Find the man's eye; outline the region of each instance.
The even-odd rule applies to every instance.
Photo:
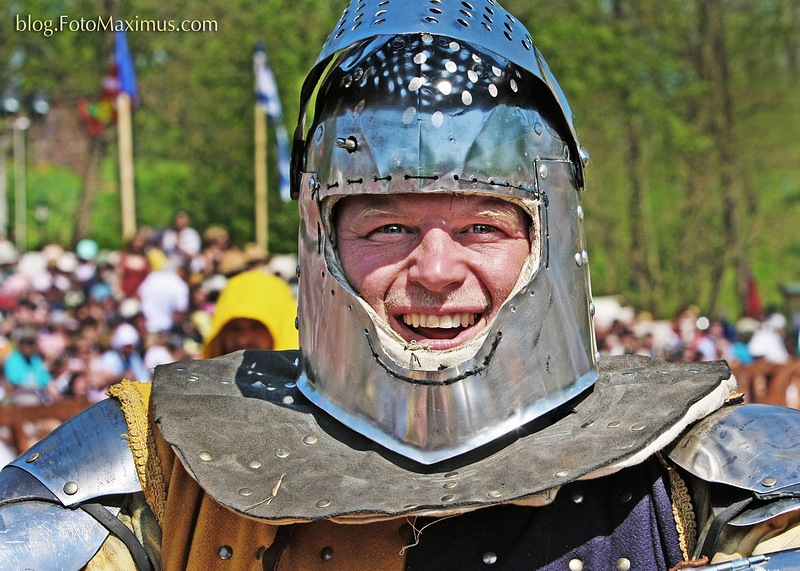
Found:
[[[497,230],[494,226],[486,224],[474,224],[473,227],[473,231],[478,234],[482,234],[489,233],[493,232]]]
[[[403,232],[403,227],[398,224],[388,224],[378,228],[377,232],[385,234],[399,234]]]

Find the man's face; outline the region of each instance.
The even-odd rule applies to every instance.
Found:
[[[274,342],[269,330],[264,324],[257,320],[246,318],[236,318],[229,321],[220,332],[219,336],[221,349],[223,354],[232,352],[238,350],[272,350]]]
[[[471,340],[491,322],[510,293],[530,252],[529,217],[520,206],[496,198],[459,195],[426,195],[398,194],[347,197],[337,205],[336,218],[337,246],[342,267],[349,282],[362,297],[404,340],[420,342],[436,350],[450,349]]]

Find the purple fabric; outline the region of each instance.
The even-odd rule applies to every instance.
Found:
[[[538,509],[510,505],[493,507],[437,522],[422,531],[419,545],[407,551],[406,569],[410,571],[424,570],[515,569],[552,571],[569,569],[569,560],[580,559],[584,570],[614,570],[620,558],[630,559],[632,570],[667,570],[682,560],[665,473],[656,459],[652,459],[644,464],[601,479],[573,483],[562,488],[553,504]],[[419,519],[415,524],[418,529],[432,521]]]

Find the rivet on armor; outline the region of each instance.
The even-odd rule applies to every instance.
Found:
[[[288,389],[294,389],[296,386],[297,385],[293,382],[288,382],[283,386]]]
[[[455,500],[456,496],[453,494],[449,494],[447,495],[446,495],[441,498],[441,502],[446,503],[452,502]]]
[[[317,183],[316,179],[314,177],[310,177],[308,183],[309,189],[313,191],[314,190],[316,189]]]
[[[294,325],[295,329],[299,330],[299,317],[296,316],[294,321]]]
[[[581,424],[581,428],[586,428],[591,427],[594,423],[594,421],[586,421]]]
[[[571,559],[568,564],[568,567],[570,571],[583,571],[584,567],[584,566],[583,562],[579,559],[575,558],[576,559]]]
[[[445,478],[453,478],[458,476],[460,474],[456,471],[452,471],[454,472],[449,472],[445,474],[444,475]]]
[[[219,382],[222,384],[229,384],[233,382],[229,379],[219,379]]]
[[[589,260],[589,258],[588,254],[586,250],[583,250],[581,253],[582,260],[584,264],[588,264]]]
[[[590,303],[589,306],[589,311],[591,316],[594,317],[596,313],[596,307],[594,303]]]
[[[777,483],[777,479],[773,477],[764,477],[766,478],[762,479],[761,484],[765,487],[774,487]]]
[[[37,452],[30,455],[26,458],[26,462],[29,463],[35,462],[37,460],[41,457],[41,453]]]
[[[458,482],[451,481],[444,484],[443,487],[445,489],[452,489],[458,486]]]
[[[199,454],[200,459],[207,462],[213,460],[213,457],[210,452],[206,451],[201,451]]]
[[[643,423],[636,423],[631,426],[630,430],[633,431],[641,431],[645,428],[645,424]]]
[[[496,553],[492,551],[488,551],[483,554],[482,558],[483,562],[487,565],[492,565],[496,563],[498,558]]]
[[[577,213],[578,219],[582,221],[584,218],[584,211],[581,205],[578,205],[577,209]]]
[[[631,568],[631,563],[629,559],[625,558],[620,558],[616,563],[615,567],[616,571],[629,571]]]
[[[255,459],[248,461],[248,467],[255,470],[261,468],[263,464],[260,460]]]
[[[569,471],[567,470],[562,470],[560,471],[559,471],[554,475],[558,478],[563,478],[568,476],[569,475]]]
[[[488,497],[493,498],[498,498],[502,497],[502,492],[498,490],[492,490],[487,493]]]
[[[619,427],[621,424],[621,422],[619,421],[611,421],[607,426],[607,428],[611,429]]]
[[[298,263],[298,265],[296,265],[295,272],[297,278],[300,278],[301,271],[301,267]]]
[[[620,494],[620,498],[621,503],[626,503],[632,500],[632,493],[630,492],[622,492],[624,493]]]
[[[333,549],[330,547],[326,547],[321,550],[320,555],[321,559],[325,561],[330,561],[333,557]]]
[[[63,490],[65,494],[69,495],[73,495],[77,493],[78,489],[78,484],[73,481],[69,481],[71,482],[67,482],[63,487]]]
[[[185,371],[186,369],[186,367],[181,365],[182,366],[177,366],[176,365],[175,370],[181,371]]]
[[[194,375],[190,375],[186,378],[188,382],[193,382],[198,381],[200,380],[198,376]]]
[[[412,541],[414,538],[414,529],[409,523],[405,523],[400,526],[398,531],[400,536],[407,541]]]
[[[322,499],[317,501],[315,505],[316,505],[317,508],[325,508],[330,506],[331,502],[330,500],[326,499]]]
[[[288,405],[293,404],[294,402],[294,400],[292,396],[286,396],[282,399],[282,403]]]
[[[308,435],[303,438],[303,443],[307,445],[313,445],[317,443],[319,438],[315,435]]]
[[[623,370],[622,375],[627,376],[636,374],[635,373],[635,371],[624,371]]]
[[[276,450],[275,455],[276,457],[281,458],[285,458],[289,456],[290,455],[290,451],[286,449],[282,448],[280,448]]]
[[[583,258],[581,254],[582,253],[576,253],[575,256],[575,261],[576,263],[579,267],[583,265]]]
[[[240,488],[237,493],[241,496],[243,497],[247,497],[253,494],[253,490],[249,488],[244,487],[246,488]]]
[[[538,171],[539,177],[542,179],[546,179],[548,175],[548,169],[546,165],[540,165]]]
[[[220,559],[227,560],[228,560],[232,558],[233,552],[232,548],[229,546],[221,546],[218,553]]]
[[[577,493],[573,493],[571,497],[572,501],[576,504],[580,504],[583,502],[584,498],[582,494],[575,492]]]
[[[256,553],[256,559],[259,560],[263,559],[267,549],[265,546],[260,546],[262,547],[259,547]]]

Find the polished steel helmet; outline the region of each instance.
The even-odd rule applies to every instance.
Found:
[[[298,387],[316,406],[386,448],[421,464],[432,464],[472,451],[520,428],[584,393],[598,378],[591,314],[592,310],[581,202],[584,161],[566,100],[524,26],[493,0],[462,2],[435,0],[353,0],[329,38],[303,87],[301,118],[293,141],[293,195],[299,199],[301,210],[299,316],[301,357]],[[346,196],[391,193],[459,193],[497,197],[520,205],[531,218],[531,253],[514,289],[483,336],[456,350],[434,351],[404,342],[356,293],[340,267],[333,219],[336,202]]]

